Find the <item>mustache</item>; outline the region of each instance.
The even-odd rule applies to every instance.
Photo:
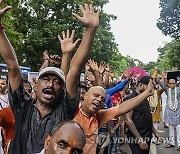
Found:
[[[41,91],[44,93],[48,92],[49,93],[53,93],[51,94],[56,95],[56,93],[54,89],[52,88],[45,88]]]

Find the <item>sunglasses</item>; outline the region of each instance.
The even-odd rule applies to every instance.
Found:
[[[170,85],[173,84],[177,84],[175,83],[169,83]]]

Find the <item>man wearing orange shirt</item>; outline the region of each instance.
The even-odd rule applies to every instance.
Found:
[[[99,110],[103,107],[106,97],[106,92],[104,88],[100,86],[95,86],[90,88],[84,97],[84,101],[79,105],[79,110],[78,110],[74,119],[83,129],[85,133],[86,137],[86,144],[83,150],[84,154],[95,154],[96,152],[97,141],[98,133],[98,129],[105,125],[106,124],[111,120],[120,116],[128,112],[137,106],[144,100],[151,95],[152,95],[153,89],[153,85],[151,80],[147,88],[143,93],[132,99],[125,102],[118,106],[109,109],[103,110]]]

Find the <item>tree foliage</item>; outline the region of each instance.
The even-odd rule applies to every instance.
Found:
[[[178,67],[176,68],[180,69],[180,40],[173,40],[172,42],[165,44],[165,46],[161,48],[158,49],[159,55],[158,62],[157,60],[158,67],[165,71],[166,70],[170,70],[174,67]]]
[[[2,20],[5,27],[5,28],[7,35],[15,49],[16,50],[18,50],[20,47],[22,43],[22,39],[23,35],[17,31],[17,29],[15,26],[16,19],[14,17],[13,19],[12,11],[8,11],[5,15],[5,16]],[[5,1],[4,4],[4,6],[10,5],[14,5],[16,2],[16,0],[8,0],[10,1]]]
[[[18,0],[10,0],[6,1],[4,5],[12,5],[13,9],[7,13],[3,19],[3,24],[4,22],[6,28],[6,32],[16,52],[20,65],[30,66],[32,69],[32,71],[38,71],[39,67],[42,63],[42,54],[44,50],[48,50],[49,54],[57,54],[61,55],[60,45],[57,38],[57,35],[68,29],[70,30],[75,29],[76,31],[75,39],[83,37],[84,27],[72,16],[72,12],[76,12],[80,15],[79,6],[80,4],[91,3],[94,5],[96,10],[99,9],[100,11],[100,25],[97,32],[92,49],[90,56],[91,59],[93,59],[99,63],[100,61],[104,61],[110,64],[112,70],[115,74],[117,76],[121,75],[126,69],[130,67],[137,66],[141,67],[149,71],[155,67],[162,67],[163,70],[168,70],[175,66],[179,68],[179,56],[180,58],[179,51],[180,51],[178,38],[179,34],[179,1],[175,0],[161,0],[160,5],[162,9],[160,18],[157,24],[159,28],[163,31],[163,33],[172,37],[176,38],[176,40],[172,42],[167,44],[162,48],[158,48],[159,54],[159,58],[157,62],[150,62],[146,65],[137,59],[132,58],[129,56],[123,57],[119,52],[113,35],[111,31],[110,20],[115,20],[116,16],[110,14],[106,14],[103,10],[104,5],[108,3],[108,0]]]
[[[172,37],[172,38],[179,39],[180,35],[180,1],[178,0],[160,0],[160,5],[161,9],[162,9],[160,13],[160,17],[157,24],[158,28],[166,35],[168,35]]]
[[[45,0],[23,0],[17,1],[9,2],[9,5],[13,5],[13,9],[4,19],[7,27],[10,27],[7,32],[10,39],[16,51],[20,65],[31,66],[32,70],[37,71],[39,67],[42,63],[42,54],[44,50],[48,50],[49,54],[61,54],[60,45],[57,38],[57,35],[68,29],[70,30],[75,29],[76,31],[76,38],[82,38],[84,30],[84,27],[72,16],[72,12],[76,12],[80,14],[79,8],[79,4],[92,3],[95,7],[95,9],[100,9],[100,25],[95,38],[92,50],[90,57],[91,58],[98,62],[102,60],[109,62],[112,56],[117,49],[117,45],[114,41],[114,37],[110,30],[110,20],[116,18],[115,16],[106,14],[103,10],[103,6],[109,1],[107,0]]]

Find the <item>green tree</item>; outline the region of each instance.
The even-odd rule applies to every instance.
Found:
[[[129,67],[133,67],[136,66],[134,59],[132,58],[128,55],[129,56],[124,57],[126,61],[127,62]]]
[[[152,62],[150,62],[145,65],[143,66],[145,67],[141,67],[148,72],[151,72],[152,69],[156,68],[156,62],[150,61]]]
[[[179,39],[180,35],[180,1],[178,0],[160,0],[160,5],[161,9],[162,9],[160,13],[160,17],[157,24],[158,28],[166,35],[170,35],[172,38]]]
[[[169,43],[165,44],[166,45],[162,48],[160,48],[158,49],[159,55],[159,57],[157,61],[158,65],[158,67],[165,71],[166,70],[170,70],[174,67],[178,67],[176,68],[180,69],[180,40],[174,40]]]
[[[122,55],[119,53],[115,53],[117,54],[113,54],[112,58],[109,62],[111,67],[111,70],[115,73],[115,77],[117,77],[121,75],[126,69],[128,66],[127,62],[126,61]]]
[[[20,64],[23,65],[30,66],[33,71],[38,71],[39,65],[37,64],[42,64],[42,54],[44,50],[48,50],[49,54],[61,54],[60,47],[57,37],[58,34],[67,29],[71,30],[74,29],[76,30],[76,38],[82,38],[83,34],[83,26],[78,23],[76,19],[72,16],[72,12],[79,12],[79,4],[92,3],[96,9],[100,9],[101,12],[100,17],[100,26],[97,33],[92,50],[90,57],[98,62],[102,60],[109,62],[111,58],[117,49],[117,45],[114,41],[114,37],[110,30],[110,20],[116,18],[115,16],[106,14],[103,10],[103,6],[109,1],[107,0],[45,0],[21,0],[12,3],[14,8],[11,12],[10,16],[13,21],[11,24],[8,21],[7,23],[9,27],[12,23],[12,31],[17,33],[19,37],[9,35],[9,38],[15,38],[17,42],[12,43],[15,48],[18,58]],[[10,19],[6,16],[5,20],[7,21]]]
[[[2,19],[2,22],[5,27],[6,33],[11,42],[15,49],[15,50],[19,50],[20,47],[22,43],[23,39],[22,40],[23,36],[22,33],[18,32],[17,28],[15,27],[16,19],[12,17],[12,11],[8,11],[4,16]],[[16,1],[17,0],[10,0],[8,1],[4,1],[3,6],[7,6],[11,4],[11,5],[15,5]],[[2,63],[2,59],[1,57],[1,61]]]

